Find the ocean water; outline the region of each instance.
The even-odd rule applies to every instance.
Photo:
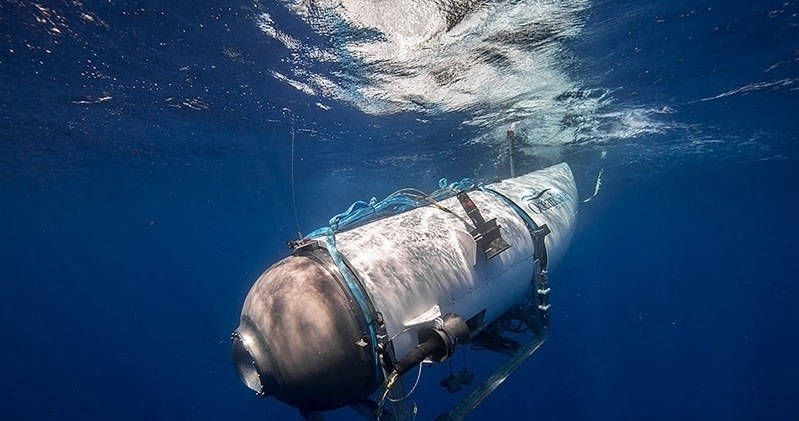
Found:
[[[469,419],[609,420],[796,420],[799,415],[799,337],[797,217],[799,213],[799,5],[790,1],[410,1],[251,1],[247,2],[49,1],[6,0],[0,3],[0,320],[1,331],[0,418],[12,420],[302,419],[297,411],[271,399],[258,399],[239,381],[230,363],[230,337],[249,286],[263,270],[289,253],[285,242],[318,227],[356,200],[383,197],[402,186],[433,190],[441,177],[489,182],[509,176],[505,131],[512,126],[519,140],[517,171],[526,173],[563,160],[573,167],[582,199],[592,196],[601,172],[601,189],[591,201],[581,204],[575,234],[566,257],[552,273],[552,329],[545,345],[474,412]],[[421,420],[434,419],[455,398],[439,387],[440,373],[425,370],[414,396]],[[453,359],[456,366],[486,370],[497,358],[464,352]],[[344,409],[328,414],[327,419],[358,419],[354,412]]]

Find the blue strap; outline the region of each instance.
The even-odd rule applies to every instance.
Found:
[[[350,269],[345,263],[343,258],[336,245],[335,231],[331,228],[327,228],[326,239],[327,250],[342,276],[365,318],[369,332],[371,352],[373,359],[373,365],[375,369],[375,379],[378,384],[381,380],[381,372],[376,348],[377,344],[377,337],[372,308],[365,292],[361,284],[356,278]]]
[[[532,237],[535,232],[539,227],[527,213],[518,205],[510,199],[504,195],[496,191],[481,185],[480,190],[490,194],[500,199],[504,202],[516,212],[518,216],[522,219],[527,227]]]

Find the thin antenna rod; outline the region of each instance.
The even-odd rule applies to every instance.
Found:
[[[514,129],[515,123],[510,125],[510,127],[507,131],[506,135],[508,142],[509,146],[509,156],[510,176],[515,178],[515,164],[514,160],[515,156],[515,134]]]
[[[298,239],[302,239],[298,215],[296,196],[295,177],[295,128],[293,114],[291,120],[291,179],[292,195],[293,207],[297,231]]]

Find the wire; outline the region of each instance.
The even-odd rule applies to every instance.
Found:
[[[295,177],[295,129],[293,116],[292,115],[291,122],[291,177],[292,195],[293,207],[297,231],[298,239],[302,239],[298,215],[296,196]]]
[[[423,363],[419,362],[419,368],[416,379],[412,388],[405,396],[396,399],[392,398],[388,395],[395,382],[401,378],[397,371],[394,371],[389,375],[384,384],[384,390],[378,403],[377,415],[376,419],[379,421],[383,410],[384,404],[386,399],[394,403],[402,401],[408,398],[413,394],[419,383],[421,376]],[[417,412],[416,404],[414,401],[414,420]]]
[[[399,402],[406,399],[412,395],[419,383],[421,375],[423,365],[424,364],[420,362],[419,364],[419,368],[415,382],[410,391],[404,396],[400,398],[395,399],[390,397],[390,396],[387,397],[389,401],[394,402]]]
[[[379,421],[382,414],[385,400],[389,392],[395,381],[399,378],[399,374],[394,370],[388,377],[385,382],[385,388],[378,403],[377,413],[377,417],[375,418]]]
[[[391,342],[399,336],[411,330],[411,328],[406,327],[406,328],[399,332],[395,334],[391,337],[389,338],[388,342]]]

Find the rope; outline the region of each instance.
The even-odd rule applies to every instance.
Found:
[[[380,201],[373,197],[369,202],[359,201],[354,202],[346,211],[338,214],[331,218],[327,227],[318,228],[306,236],[307,239],[326,235],[328,228],[335,232],[353,228],[375,219],[398,214],[424,206],[432,204],[442,210],[450,213],[452,212],[437,203],[443,200],[455,196],[457,192],[471,190],[476,185],[472,179],[465,178],[458,182],[448,183],[446,178],[442,178],[439,182],[439,189],[429,194],[416,189],[407,188],[396,191]]]

